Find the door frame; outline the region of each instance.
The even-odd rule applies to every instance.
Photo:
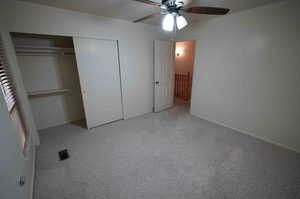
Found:
[[[194,80],[195,68],[196,55],[197,45],[197,40],[195,39],[182,39],[184,40],[179,40],[175,41],[175,51],[176,49],[176,43],[180,42],[193,41],[194,43],[194,55],[192,75],[189,77],[191,78],[190,81],[191,81],[190,96],[189,105],[190,103],[189,107],[191,107],[192,98],[193,92],[193,84]],[[176,66],[176,54],[174,55],[175,59],[175,68]],[[175,101],[175,97],[174,95],[174,99]]]

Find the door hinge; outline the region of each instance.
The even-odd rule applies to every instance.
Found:
[[[26,180],[25,176],[20,176],[19,180],[19,184],[20,186],[24,186],[26,181]]]

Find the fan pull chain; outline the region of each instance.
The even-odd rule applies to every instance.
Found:
[[[172,41],[175,42],[176,40],[177,30],[177,26],[175,21],[174,26],[172,37]]]

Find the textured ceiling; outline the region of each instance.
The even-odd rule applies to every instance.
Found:
[[[143,3],[137,2],[130,0],[21,0],[24,1],[31,2],[50,6],[72,10],[82,12],[88,13],[101,16],[105,16],[132,21],[139,18],[149,15],[156,12],[160,12],[162,10],[158,7],[149,5]],[[270,3],[276,2],[282,0],[195,0],[188,6],[205,6],[220,7],[229,8],[231,13],[240,11],[264,5]],[[212,16],[199,15],[191,14],[185,14],[189,22],[204,20],[211,18]],[[144,21],[144,23],[155,24],[160,24],[160,17],[155,17],[155,18]],[[151,0],[156,2],[160,2],[160,0]]]

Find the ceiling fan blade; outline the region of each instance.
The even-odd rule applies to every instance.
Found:
[[[184,6],[186,6],[192,3],[194,1],[192,0],[178,0],[179,2],[183,2]]]
[[[159,12],[157,13],[155,13],[144,17],[133,21],[135,23],[136,23],[149,19],[160,15],[162,13]]]
[[[150,5],[159,6],[161,6],[161,4],[156,2],[154,2],[150,0],[132,0],[135,1],[143,3]]]
[[[188,13],[200,14],[215,15],[223,15],[227,14],[230,10],[231,9],[224,8],[208,7],[189,7],[191,8],[186,8],[180,9]]]

